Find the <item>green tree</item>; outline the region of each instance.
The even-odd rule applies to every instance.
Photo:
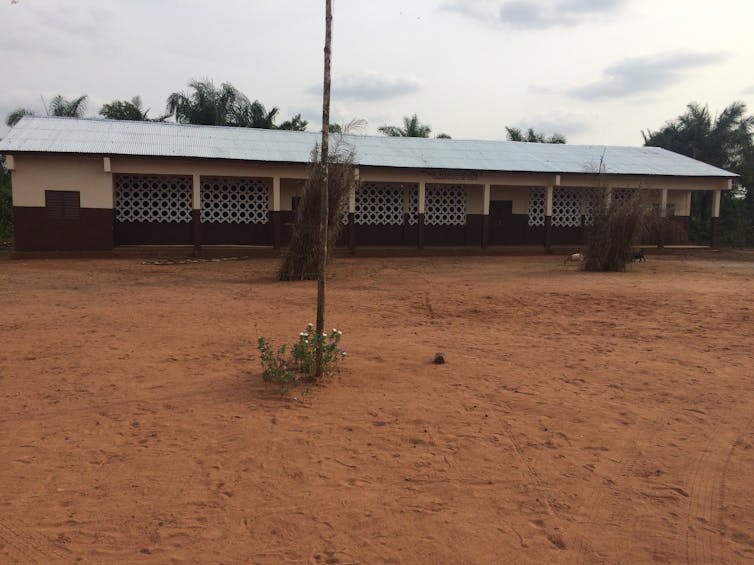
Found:
[[[88,99],[88,95],[82,95],[77,98],[69,100],[61,95],[57,95],[50,101],[49,110],[49,115],[53,116],[79,118],[83,118],[86,108]]]
[[[435,137],[438,139],[451,139],[453,138],[449,135],[445,133],[440,133]]]
[[[14,126],[25,116],[34,116],[35,114],[33,111],[25,108],[18,108],[7,115],[6,120],[6,125],[10,127]]]
[[[641,131],[645,145],[664,148],[730,171],[740,175],[739,189],[735,191],[724,191],[721,204],[720,239],[725,243],[754,245],[754,233],[752,229],[752,217],[754,213],[754,116],[747,115],[747,106],[742,102],[733,102],[718,115],[713,117],[708,108],[697,103],[689,103],[685,112],[656,131]],[[710,241],[709,223],[712,196],[710,191],[692,192],[692,205],[690,223],[690,236],[692,241],[703,242]]]
[[[74,99],[69,100],[61,95],[56,95],[51,101],[47,109],[47,116],[83,118],[86,108],[88,96],[84,95]],[[23,116],[35,116],[35,111],[25,108],[18,108],[10,113],[6,118],[6,124],[12,128]]]
[[[239,127],[244,127],[266,129],[276,129],[275,121],[279,112],[279,108],[275,107],[268,111],[264,105],[256,99],[253,103],[239,103],[233,122],[227,125],[233,125]]]
[[[529,128],[525,133],[520,129],[506,126],[506,136],[508,141],[558,144],[567,144],[567,139],[563,134],[555,133],[549,137],[542,133],[536,132],[533,128]]]
[[[392,126],[383,126],[377,129],[384,135],[392,137],[413,137],[428,138],[431,132],[431,127],[426,124],[422,124],[418,119],[417,114],[414,114],[410,117],[403,117],[404,127]]]
[[[99,112],[99,114],[108,119],[134,121],[164,121],[170,114],[153,119],[148,118],[149,109],[143,111],[142,102],[138,95],[130,100],[116,100],[110,103],[103,105]]]
[[[174,92],[169,95],[166,106],[166,113],[170,116],[174,116],[178,123],[221,126],[236,125],[240,114],[250,105],[249,99],[229,83],[222,83],[218,89],[211,80],[192,80],[188,85],[190,91]]]
[[[258,101],[251,102],[245,95],[229,83],[223,83],[217,88],[211,80],[206,79],[200,81],[194,80],[189,83],[189,91],[171,93],[167,100],[166,110],[168,116],[175,116],[177,123],[275,129],[275,122],[279,109],[275,107],[268,111],[263,104]]]
[[[302,119],[300,112],[294,116],[290,119],[280,124],[279,129],[283,130],[298,131],[306,131],[308,124],[307,120]]]

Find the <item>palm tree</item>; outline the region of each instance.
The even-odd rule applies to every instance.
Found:
[[[85,113],[88,95],[83,95],[70,101],[61,95],[56,95],[51,101],[49,107],[45,109],[48,116],[82,118]],[[35,112],[25,108],[18,108],[9,114],[6,118],[6,124],[12,128],[23,116],[34,116]]]
[[[98,113],[108,119],[134,121],[164,121],[170,114],[164,115],[154,119],[149,119],[148,114],[149,110],[142,110],[142,102],[139,96],[135,96],[129,101],[125,100],[119,101],[114,101],[108,104],[104,104]]]
[[[414,114],[410,117],[403,117],[404,124],[403,128],[395,126],[384,126],[377,129],[385,135],[393,137],[415,137],[428,138],[431,132],[431,127],[420,122],[416,114]]]
[[[278,129],[284,130],[297,131],[305,131],[308,124],[307,120],[302,119],[300,112],[294,116],[289,120],[286,121],[281,124]]]
[[[723,194],[720,223],[722,240],[727,229],[742,229],[749,232],[749,243],[753,243],[754,237],[750,227],[751,216],[754,211],[754,116],[746,116],[747,108],[744,102],[734,102],[728,106],[716,117],[712,116],[708,107],[693,103],[688,104],[686,112],[656,131],[641,131],[646,146],[661,147],[736,173],[740,175],[739,183],[745,190],[745,203],[749,210],[748,217],[749,225],[736,227],[731,224],[733,216],[741,201],[735,199],[739,194],[727,190]],[[709,236],[707,221],[711,208],[711,191],[693,191],[692,196],[692,206],[690,222],[690,235],[693,241],[707,241]]]
[[[169,95],[166,106],[166,111],[169,116],[174,115],[178,123],[209,125],[237,125],[237,119],[240,113],[250,104],[248,98],[229,83],[222,83],[220,87],[216,88],[210,79],[203,80],[192,80],[188,85],[193,92],[175,92]]]
[[[34,116],[35,114],[33,111],[25,108],[18,108],[7,115],[6,120],[6,125],[10,127],[14,126],[25,116]]]
[[[61,95],[56,95],[51,101],[49,107],[49,115],[63,117],[82,118],[86,109],[88,95],[83,95],[70,101]]]
[[[535,132],[533,128],[529,128],[526,133],[523,133],[521,129],[506,126],[506,136],[508,141],[558,144],[566,144],[567,140],[564,135],[557,133],[554,134],[548,138],[543,133]]]
[[[228,124],[240,127],[244,127],[266,129],[276,129],[275,120],[279,112],[278,108],[274,107],[268,112],[265,106],[257,100],[250,104],[247,99],[246,102],[239,102],[232,123]]]

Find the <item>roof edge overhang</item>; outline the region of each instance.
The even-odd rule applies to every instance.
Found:
[[[446,168],[426,166],[418,167],[407,167],[383,165],[362,164],[355,161],[354,166],[364,169],[384,169],[408,171],[457,171],[465,173],[484,174],[513,174],[547,176],[585,176],[596,178],[600,176],[628,178],[636,177],[702,179],[727,179],[734,180],[740,178],[738,174],[727,171],[723,174],[715,175],[676,175],[666,174],[609,172],[601,173],[569,171],[536,171],[521,169],[496,169]],[[233,163],[268,164],[287,166],[306,166],[311,165],[312,161],[286,161],[260,160],[182,155],[165,155],[126,153],[70,152],[37,151],[33,150],[0,150],[1,155],[37,155],[120,158],[185,160],[218,161]]]

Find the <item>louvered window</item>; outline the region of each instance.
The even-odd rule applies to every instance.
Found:
[[[78,220],[80,208],[80,191],[75,191],[45,190],[45,205],[47,212],[47,217],[51,219],[66,220]]]

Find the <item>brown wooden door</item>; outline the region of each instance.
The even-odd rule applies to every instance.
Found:
[[[510,245],[512,237],[512,201],[490,201],[489,220],[489,245]]]

